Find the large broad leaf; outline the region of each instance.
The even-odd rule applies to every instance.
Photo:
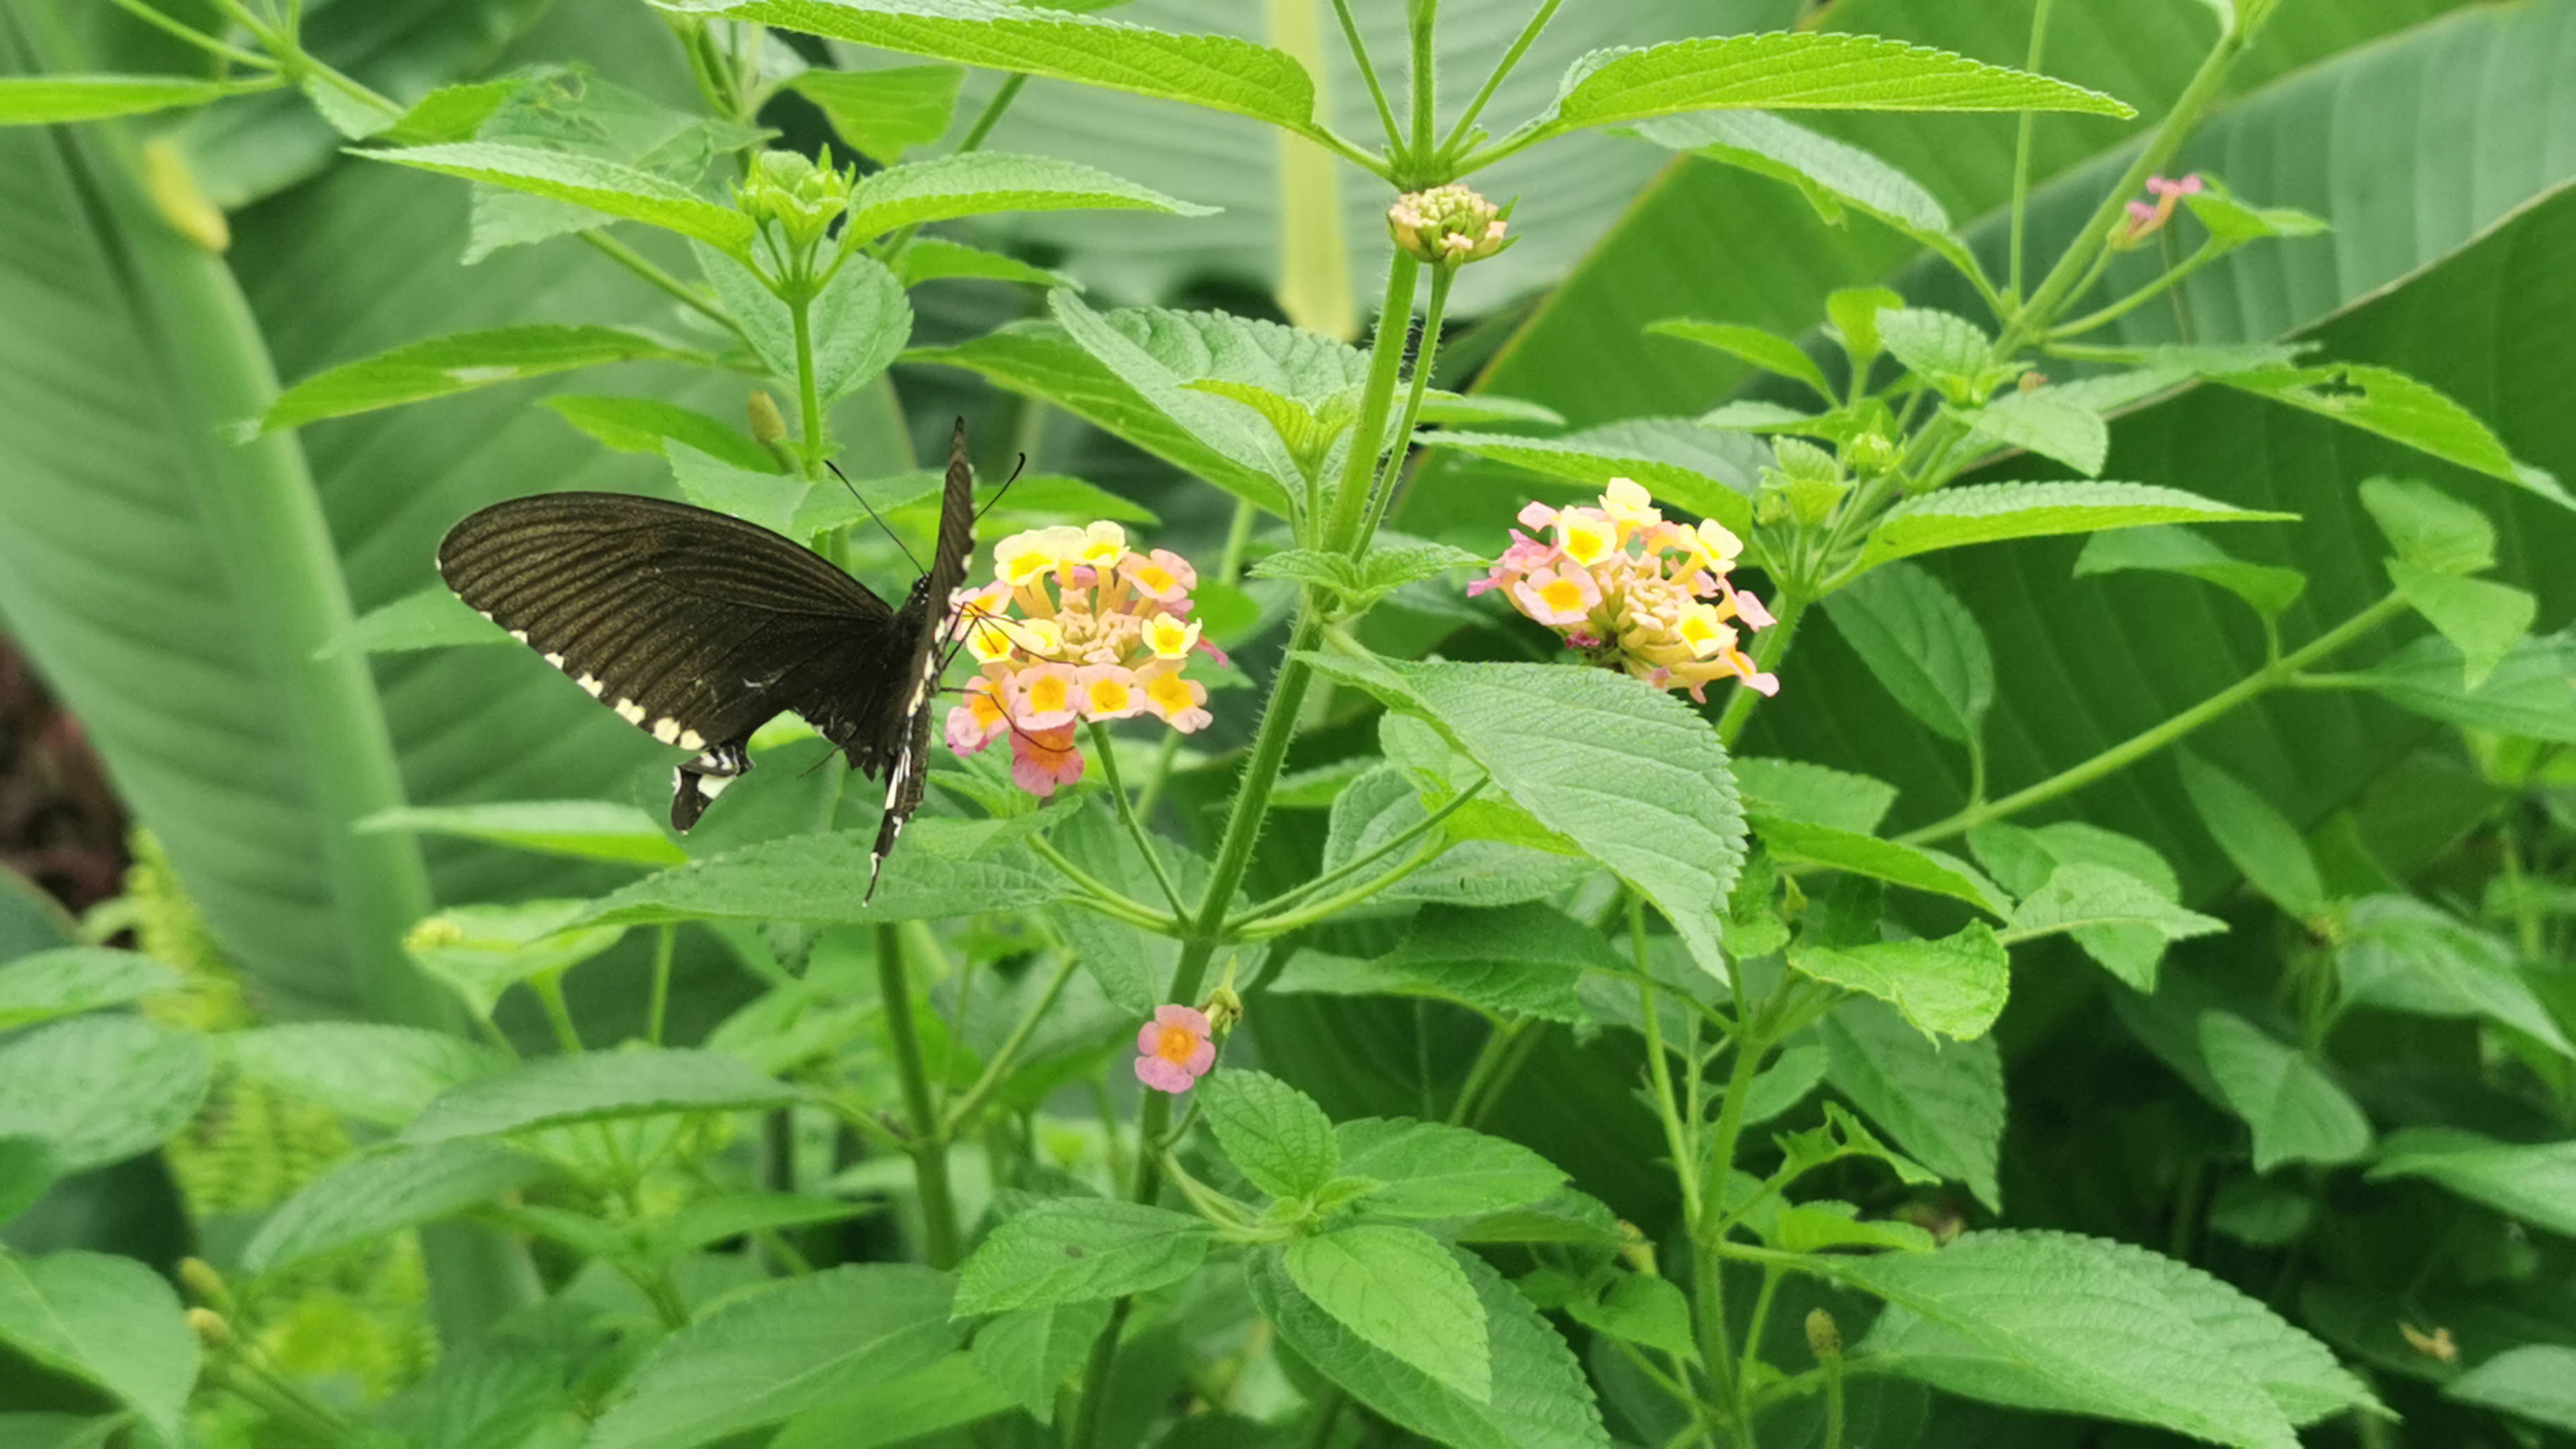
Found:
[[[162,1027],[134,1016],[102,1014],[64,1020],[0,1040],[0,1136],[29,1136],[48,1143],[56,1172],[68,1173],[103,1166],[154,1148],[185,1125],[205,1099],[212,1058],[203,1037]]]
[[[887,857],[872,900],[867,893],[874,832],[784,837],[650,877],[593,904],[583,924],[632,924],[695,920],[794,920],[816,923],[933,919],[1045,903],[1073,893],[1065,878],[1016,847],[977,857],[940,850],[949,822],[921,821],[907,830],[902,848]],[[961,842],[975,838],[971,829],[961,829]]]
[[[66,1372],[102,1387],[153,1427],[166,1442],[182,1442],[185,1402],[197,1377],[200,1353],[197,1337],[182,1315],[178,1296],[158,1273],[131,1259],[74,1251],[31,1260],[0,1252],[0,1340],[40,1364]]]
[[[1189,1215],[1142,1204],[1086,1198],[1049,1199],[1018,1214],[993,1231],[964,1266],[956,1310],[969,1315],[1110,1299],[1163,1286],[1194,1273],[1211,1245],[1206,1223]]]
[[[670,1113],[762,1109],[784,1106],[796,1100],[798,1091],[734,1059],[701,1050],[641,1049],[542,1058],[504,1073],[468,1081],[439,1096],[400,1135],[404,1143],[425,1144],[498,1135],[561,1124]]]
[[[2370,1174],[2375,1177],[2409,1176],[2426,1178],[2460,1195],[2560,1233],[2576,1237],[2576,1141],[2513,1145],[2450,1128],[2414,1128],[2392,1135],[2383,1146]]]
[[[242,1265],[255,1275],[290,1266],[315,1256],[486,1203],[555,1171],[548,1159],[503,1143],[466,1139],[414,1149],[398,1149],[346,1161],[305,1186],[271,1213],[242,1252]]]
[[[1827,1054],[1826,1080],[1855,1104],[1909,1156],[1950,1179],[1962,1182],[1991,1211],[2001,1211],[1997,1176],[2005,1119],[2005,1096],[2001,1057],[1991,1039],[1938,1044],[1913,1028],[1895,1011],[1876,1001],[1853,1000],[1837,1008],[1817,1026]]]

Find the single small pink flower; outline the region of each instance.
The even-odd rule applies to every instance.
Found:
[[[1135,670],[1135,677],[1144,694],[1143,708],[1182,733],[1192,733],[1212,722],[1212,715],[1202,707],[1207,697],[1206,687],[1182,676],[1180,661],[1158,659]]]
[[[1558,510],[1535,500],[1526,505],[1517,516],[1517,520],[1525,527],[1535,530],[1542,530],[1553,526],[1558,516]]]
[[[1012,679],[1012,714],[1022,729],[1041,732],[1069,726],[1076,716],[1079,704],[1078,677],[1073,667],[1055,662],[1023,668]]]
[[[952,751],[962,756],[980,752],[1009,728],[1009,717],[991,679],[980,675],[966,685],[963,703],[951,709],[946,719],[945,734]]]
[[[2207,184],[2196,173],[2177,180],[2157,176],[2149,178],[2145,187],[2156,199],[2152,205],[2139,201],[2128,202],[2126,209],[2129,219],[2125,226],[2114,232],[2110,240],[2116,250],[2134,249],[2159,231],[2169,222],[2177,206],[2184,197],[2201,193]]]
[[[1076,671],[1080,713],[1087,720],[1103,721],[1129,718],[1142,711],[1146,705],[1133,671],[1120,665],[1093,665]]]
[[[1068,723],[1052,730],[1011,730],[1012,780],[1025,792],[1044,800],[1058,789],[1078,782],[1084,775],[1086,762],[1075,741],[1075,725]]]
[[[1570,564],[1558,569],[1541,569],[1511,587],[1511,597],[1524,614],[1540,623],[1555,627],[1579,624],[1602,599],[1599,585],[1588,570]]]
[[[1175,1095],[1186,1092],[1213,1067],[1216,1053],[1210,1020],[1202,1011],[1184,1005],[1166,1004],[1158,1007],[1153,1020],[1140,1028],[1137,1040],[1140,1055],[1135,1063],[1136,1077],[1149,1088]]]

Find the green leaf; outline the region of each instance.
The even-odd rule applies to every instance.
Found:
[[[1589,1020],[1576,994],[1577,973],[1552,963],[1530,963],[1515,959],[1465,960],[1441,959],[1416,960],[1402,952],[1372,959],[1346,957],[1302,949],[1264,986],[1265,991],[1300,994],[1355,996],[1405,996],[1450,1001],[1502,1016],[1531,1017],[1577,1025]]]
[[[156,1271],[132,1259],[87,1252],[63,1252],[35,1259],[0,1251],[0,1340],[36,1362],[98,1385],[152,1427],[166,1444],[186,1443],[186,1402],[199,1370],[200,1346],[170,1285]]]
[[[1865,835],[1875,832],[1896,798],[1895,788],[1873,778],[1796,760],[1740,757],[1731,762],[1748,814],[1821,826]]]
[[[801,536],[799,514],[816,487],[807,480],[775,471],[740,468],[674,439],[665,445],[675,481],[684,499],[694,505],[730,516],[782,535]]]
[[[135,952],[98,947],[67,947],[25,955],[0,966],[0,1031],[134,1001],[154,993],[175,990],[185,984],[179,974],[159,962]]]
[[[1465,1449],[1607,1449],[1610,1444],[1581,1367],[1563,1341],[1530,1301],[1475,1255],[1459,1252],[1452,1258],[1465,1273],[1485,1316],[1484,1346],[1491,1352],[1491,1399],[1473,1400],[1371,1344],[1320,1307],[1302,1291],[1276,1253],[1248,1255],[1244,1272],[1255,1303],[1289,1348],[1368,1407],[1432,1441]]]
[[[1705,970],[1722,972],[1718,912],[1743,860],[1742,821],[1724,748],[1704,720],[1670,695],[1611,672],[1516,664],[1418,664],[1378,660],[1363,668],[1337,656],[1307,656],[1320,671],[1358,685],[1431,724],[1491,774],[1498,789],[1545,826],[1567,837],[1641,891],[1665,915]]]
[[[1033,1306],[1004,1313],[979,1328],[971,1347],[973,1362],[985,1379],[1042,1423],[1052,1424],[1057,1397],[1071,1376],[1084,1365],[1094,1344],[1108,1324],[1113,1311],[1112,1299],[1096,1298],[1081,1301]]]
[[[1840,400],[1819,367],[1796,343],[1755,327],[1678,319],[1657,322],[1646,330],[1652,334],[1674,337],[1724,352],[1773,373],[1805,383],[1830,405]],[[1699,119],[1734,119],[1711,116]]]
[[[596,800],[518,801],[434,808],[414,807],[382,812],[361,823],[360,829],[405,831],[452,836],[562,857],[644,865],[684,865],[688,858],[650,817],[637,807]]]
[[[2576,1348],[2554,1343],[2522,1344],[2492,1356],[2444,1386],[2444,1397],[2510,1414],[2557,1430],[2576,1431]]]
[[[888,856],[873,901],[863,899],[874,830],[828,835],[800,835],[763,842],[649,877],[595,902],[579,924],[647,924],[691,920],[795,920],[822,925],[939,918],[1047,903],[1071,894],[1064,878],[1014,846],[975,858],[988,833],[955,821],[920,819],[906,828],[902,848]]]
[[[967,1353],[951,1352],[928,1366],[853,1395],[828,1401],[791,1419],[768,1444],[768,1449],[869,1449],[910,1443],[1008,1411],[1011,1401],[983,1371],[978,1360]]]
[[[1594,488],[1626,476],[1645,486],[1658,500],[1718,521],[1741,535],[1752,529],[1751,494],[1769,450],[1732,434],[1704,428],[1684,418],[1646,418],[1611,424],[1550,439],[1444,430],[1425,441]]]
[[[2297,570],[2240,561],[2193,531],[2180,526],[2152,525],[2098,533],[2089,538],[2073,569],[2075,577],[2085,577],[2134,569],[2175,573],[2221,588],[2244,600],[2267,621],[2275,621],[2303,593],[2308,579]]]
[[[1679,1287],[1666,1279],[1630,1272],[1614,1272],[1599,1295],[1578,1294],[1563,1306],[1569,1317],[1595,1331],[1658,1350],[1692,1362],[1700,1361],[1687,1298]]]
[[[1360,1338],[1447,1389],[1479,1404],[1492,1401],[1493,1357],[1487,1343],[1486,1309],[1473,1284],[1447,1248],[1426,1235],[1407,1228],[1359,1225],[1296,1241],[1285,1254],[1286,1273],[1305,1297]]]
[[[2308,1161],[2332,1165],[2355,1160],[2368,1151],[2372,1140],[2368,1121],[2356,1104],[2309,1056],[2227,1011],[2206,1011],[2198,1019],[2198,1041],[2209,1072],[2231,1108],[2253,1128],[2254,1169],[2260,1174],[2283,1162]]]
[[[842,1221],[872,1211],[871,1205],[855,1201],[772,1192],[723,1193],[698,1198],[666,1218],[651,1222],[645,1229],[646,1257],[664,1261],[679,1259],[709,1245],[766,1229],[788,1229]]]
[[[1993,368],[1993,339],[1979,326],[1952,313],[1924,308],[1885,308],[1875,315],[1880,343],[1910,372],[1925,379],[1954,384],[1962,395]],[[1968,401],[1982,401],[1982,390]]]
[[[2561,1054],[2576,1058],[2576,1048],[2524,976],[2513,948],[2502,940],[2471,928],[2433,907],[2403,896],[2371,896],[2352,902],[2333,950],[2344,1003],[2439,1017],[2484,1017],[2529,1036]]]
[[[2506,1143],[2458,1129],[2431,1127],[2402,1129],[2385,1139],[2369,1172],[2370,1178],[2423,1177],[2458,1195],[2559,1234],[2576,1236],[2576,1139],[2526,1145]]]
[[[785,87],[816,103],[844,143],[884,168],[897,165],[909,149],[938,143],[951,125],[964,69],[953,64],[880,68],[856,72],[814,68],[803,71]]]
[[[2484,572],[2496,566],[2497,540],[2495,526],[2482,511],[2459,501],[2435,486],[2417,480],[2376,477],[2363,481],[2358,491],[2361,501],[2401,559],[2426,570],[2464,575]]]
[[[854,189],[848,226],[860,237],[877,237],[904,227],[994,213],[1075,210],[1143,210],[1184,217],[1212,215],[1218,209],[1195,205],[1075,162],[978,150],[890,167],[863,178]]]
[[[242,1251],[242,1266],[255,1276],[270,1273],[350,1245],[447,1217],[493,1200],[559,1170],[547,1159],[504,1143],[460,1139],[418,1148],[395,1148],[345,1161],[306,1185],[271,1212]]]
[[[1088,1198],[1056,1198],[1040,1202],[997,1226],[964,1264],[954,1312],[961,1316],[1116,1298],[1161,1287],[1190,1276],[1205,1258],[1212,1238],[1207,1224],[1194,1216],[1136,1203]]]
[[[225,1034],[220,1040],[227,1064],[239,1074],[354,1118],[383,1127],[401,1127],[448,1089],[498,1070],[504,1060],[488,1048],[448,1034],[392,1025],[345,1022],[318,1022],[259,1027]]]
[[[280,395],[257,424],[260,432],[273,432],[324,419],[371,411],[549,374],[615,362],[687,356],[657,338],[616,327],[531,325],[456,334],[409,344],[308,377]]]
[[[2157,968],[2166,943],[2226,931],[2225,922],[2183,908],[2173,901],[2171,892],[2124,870],[2076,859],[2056,866],[2040,887],[2020,903],[2011,915],[2010,933],[2015,942],[2059,931],[2068,932],[2085,950],[2135,990],[2153,992]]]
[[[2000,1212],[1998,1169],[2006,1108],[2001,1056],[1990,1038],[1942,1045],[1911,1028],[1896,1011],[1874,1000],[1854,999],[1837,1006],[1816,1027],[1826,1053],[1826,1081],[1890,1136],[1907,1155],[1949,1180],[1963,1183],[1989,1211]]]
[[[897,261],[897,274],[907,290],[927,281],[954,278],[973,278],[1023,283],[1050,289],[1064,287],[1081,290],[1080,282],[1063,274],[944,238],[916,237],[903,250]]]
[[[1768,1242],[1780,1251],[1806,1254],[1846,1247],[1885,1249],[1903,1252],[1931,1252],[1937,1246],[1929,1230],[1901,1220],[1859,1220],[1856,1205],[1830,1200],[1820,1200],[1781,1207],[1764,1233]]]
[[[1942,737],[1977,748],[1983,718],[1994,696],[1994,666],[1981,628],[1952,592],[1929,574],[1910,566],[1877,569],[1827,597],[1823,603],[1837,630],[1908,714]]]
[[[1911,499],[1892,510],[1872,533],[1862,556],[1863,565],[1979,543],[2173,523],[2295,521],[2294,514],[2242,509],[2178,489],[2122,482],[2051,482],[1955,486]]]
[[[695,410],[648,398],[559,394],[540,400],[575,427],[618,452],[662,455],[666,441],[677,440],[736,467],[775,472],[780,468],[776,459],[745,433]]]
[[[2052,79],[1876,37],[1823,33],[1775,32],[1671,42],[1601,60],[1593,56],[1579,62],[1554,113],[1539,129],[1540,135],[1661,115],[1715,109],[1826,109],[1931,111],[2058,110],[2124,117],[2136,112],[2109,96]]]
[[[1248,571],[1252,577],[1289,579],[1318,585],[1341,594],[1344,608],[1356,611],[1367,607],[1394,590],[1459,569],[1486,565],[1487,558],[1445,544],[1390,541],[1382,534],[1362,560],[1355,561],[1340,553],[1301,549],[1283,550],[1261,559]]]
[[[1852,1360],[1975,1399],[2045,1412],[2073,1412],[2151,1425],[2246,1449],[2293,1449],[2296,1427],[2346,1408],[2377,1408],[2367,1391],[2324,1348],[2250,1297],[2196,1269],[2131,1246],[2059,1233],[1971,1232],[1938,1253],[1814,1259],[1822,1272],[1888,1300],[1891,1305],[1852,1353]]]
[[[573,922],[586,908],[587,902],[536,900],[510,904],[457,907],[421,923],[407,943],[409,953],[424,972],[453,989],[479,1018],[490,1019],[500,998],[510,986],[539,977],[555,977],[614,946],[625,933],[623,926],[573,928]]]
[[[117,1162],[153,1148],[182,1128],[195,1114],[207,1091],[211,1062],[206,1039],[121,1013],[72,1017],[0,1039],[0,1135],[33,1137],[47,1142],[59,1173],[66,1175]]]
[[[2332,230],[2325,220],[2295,208],[2261,208],[2247,205],[2227,193],[2223,185],[2212,181],[2199,192],[2184,198],[2184,204],[2210,233],[2213,244],[2226,251],[2259,240],[2310,237]]]
[[[1840,223],[1843,204],[1854,207],[1970,268],[1967,249],[1951,233],[1951,220],[1937,198],[1910,177],[1866,151],[1758,111],[1705,111],[1649,121],[1636,128],[1636,134],[1651,142],[1735,166],[1798,186],[1825,223]],[[1874,327],[1859,350],[1867,356],[1878,352]]]
[[[1342,1124],[1334,1130],[1340,1149],[1340,1172],[1385,1183],[1362,1200],[1364,1216],[1427,1219],[1477,1217],[1548,1199],[1565,1185],[1565,1175],[1539,1154],[1516,1143],[1459,1127],[1425,1122],[1368,1118]]]
[[[2488,680],[2514,646],[2526,636],[2538,612],[2537,597],[2519,587],[2432,570],[2400,558],[2388,561],[2389,576],[2409,605],[2460,651],[2464,666],[2463,689],[2473,693]]]
[[[1790,948],[1789,964],[1806,975],[1889,1001],[1927,1038],[1939,1033],[1963,1042],[1982,1036],[2001,1012],[2009,988],[2007,955],[1991,929],[1980,921],[1946,938],[1876,943],[1840,948],[1798,942]]]
[[[863,253],[850,256],[809,306],[809,327],[817,391],[826,403],[851,394],[874,380],[900,355],[911,335],[915,317],[901,282],[876,258]],[[741,262],[711,247],[697,251],[702,271],[729,315],[738,323],[774,377],[792,385],[799,376],[792,311]]]
[[[50,1146],[43,1138],[21,1135],[0,1136],[0,1225],[4,1225],[46,1196],[60,1175]]]
[[[2477,690],[2464,688],[2464,661],[2457,646],[2438,636],[2422,638],[2351,680],[2408,710],[2451,724],[2561,743],[2576,742],[2576,638],[2562,634],[2517,641]]]
[[[172,76],[90,74],[0,76],[0,125],[46,125],[148,113],[173,108],[203,105],[230,96],[275,89],[280,82],[270,80],[227,82]]]
[[[1177,34],[1059,11],[1027,9],[993,0],[663,0],[666,8],[684,13],[718,15],[984,68],[1051,77],[1244,115],[1302,133],[1313,130],[1314,84],[1302,67],[1284,52],[1226,36]]]
[[[637,221],[701,241],[731,256],[748,259],[757,229],[748,216],[732,207],[705,200],[680,185],[650,171],[561,150],[491,142],[466,142],[354,153],[370,159],[452,175],[587,208],[619,219]]]
[[[1825,826],[1768,817],[1756,812],[1749,817],[1755,831],[1776,856],[1819,864],[1913,889],[1953,897],[1986,911],[2001,920],[2013,914],[2010,901],[1964,863],[1925,849]]]
[[[315,660],[329,660],[352,654],[388,653],[515,642],[496,624],[480,615],[443,585],[435,585],[376,609],[346,625],[331,641],[315,652]]]
[[[591,1449],[687,1449],[782,1420],[927,1368],[957,1347],[964,1334],[949,1321],[953,1279],[925,1267],[895,1264],[841,1265],[773,1283],[731,1298],[667,1338],[631,1373],[627,1394],[598,1419],[585,1443]]]
[[[1257,1187],[1277,1198],[1298,1198],[1312,1194],[1341,1172],[1332,1122],[1314,1101],[1279,1079],[1254,1070],[1237,1068],[1218,1073],[1200,1084],[1201,1108],[1227,1158]]]
[[[2108,425],[2101,414],[2044,388],[2037,391],[2009,391],[1982,407],[1960,414],[1980,438],[2062,462],[2088,478],[2098,477],[2107,458],[2110,442]]]
[[[1803,1131],[1781,1134],[1774,1139],[1784,1156],[1776,1175],[1784,1182],[1791,1182],[1820,1167],[1852,1157],[1872,1158],[1887,1165],[1904,1184],[1930,1185],[1941,1181],[1939,1175],[1886,1146],[1869,1132],[1868,1128],[1836,1102],[1823,1102],[1824,1125]],[[1750,1177],[1738,1177],[1738,1181],[1751,1185]]]
[[[2325,367],[2276,369],[2220,375],[2218,381],[2390,439],[2447,462],[2512,483],[2568,508],[2576,508],[2576,501],[2550,473],[2516,461],[2485,422],[2436,389],[2386,367],[2340,364]]]
[[[686,1049],[638,1048],[536,1059],[501,1073],[465,1082],[438,1096],[398,1138],[415,1146],[575,1123],[685,1112],[720,1112],[780,1107],[798,1100],[797,1090],[729,1057]]]
[[[2175,752],[2184,789],[2212,837],[2253,887],[2287,912],[2304,921],[2324,912],[2328,898],[2323,878],[2299,831],[2263,798],[2231,774],[2187,751]]]

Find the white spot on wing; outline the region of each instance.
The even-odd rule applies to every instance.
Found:
[[[667,716],[655,721],[649,730],[657,741],[667,744],[675,743],[678,739],[680,731],[677,721]]]
[[[613,707],[615,713],[621,718],[640,727],[645,719],[645,709],[630,700],[622,697]]]
[[[594,698],[602,697],[604,687],[603,682],[593,675],[586,672],[576,681],[579,686]]]
[[[519,643],[526,644],[529,640],[528,631],[517,629],[509,630],[510,637]]]
[[[705,742],[703,736],[693,729],[681,731],[676,742],[682,747],[693,751],[703,749]]]
[[[715,775],[697,776],[697,791],[709,800],[715,799],[733,782],[735,777]]]
[[[542,657],[550,666],[562,669],[565,663],[565,658],[562,654],[549,652]]]

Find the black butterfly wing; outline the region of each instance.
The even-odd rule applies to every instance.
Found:
[[[839,745],[885,715],[888,702],[901,699],[916,628],[871,591],[805,548],[755,525],[691,506],[620,494],[558,493],[506,501],[463,519],[442,541],[437,562],[448,586],[626,720],[665,743],[701,752],[681,768],[673,805],[674,826],[685,830],[729,780],[750,767],[744,748],[752,731],[783,710],[796,710]]]
[[[904,688],[892,698],[902,702],[870,745],[883,749],[887,794],[872,858],[871,895],[877,869],[922,799],[930,744],[935,688],[958,622],[952,598],[964,584],[972,564],[974,505],[965,426],[962,417],[955,425],[943,489],[941,519],[931,564],[897,619],[897,627],[910,626],[912,650],[904,669]],[[863,764],[860,751],[853,747],[851,760],[874,775],[873,760]]]

